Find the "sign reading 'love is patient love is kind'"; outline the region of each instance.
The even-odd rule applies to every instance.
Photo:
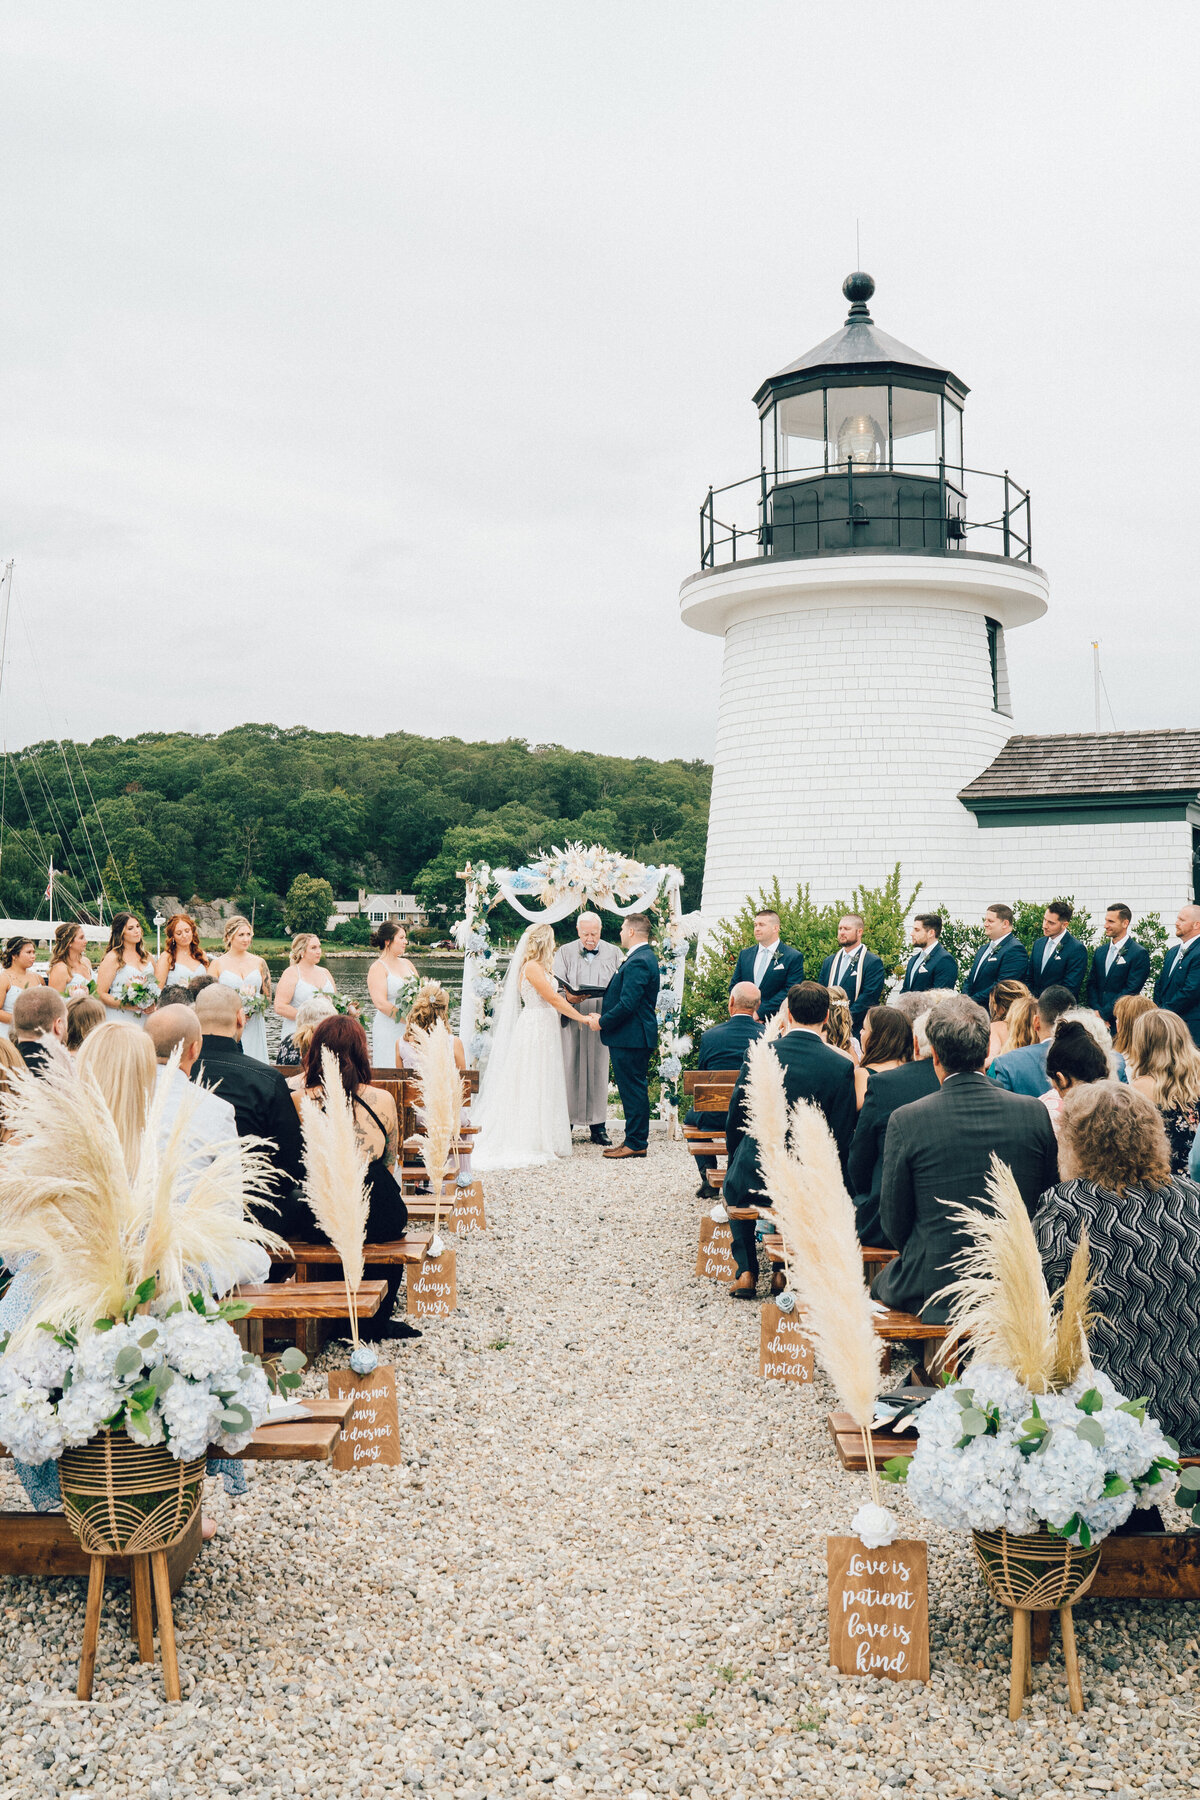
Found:
[[[872,1675],[887,1679],[927,1681],[929,1674],[927,1545],[922,1541],[900,1541],[876,1550],[868,1550],[857,1536],[827,1538],[830,1654],[830,1664],[843,1673]]]

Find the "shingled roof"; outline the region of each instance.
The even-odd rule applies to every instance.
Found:
[[[992,764],[964,788],[958,796],[968,806],[977,801],[1080,795],[1200,794],[1200,730],[1170,729],[1120,732],[1012,736]]]

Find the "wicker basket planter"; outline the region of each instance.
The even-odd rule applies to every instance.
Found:
[[[1031,1611],[1054,1610],[1070,1605],[1088,1589],[1099,1565],[1100,1549],[1099,1543],[1085,1550],[1051,1534],[1044,1528],[1034,1535],[1012,1535],[1004,1529],[991,1532],[973,1531],[974,1554],[992,1594],[1007,1608]]]
[[[96,1556],[145,1555],[168,1547],[183,1535],[200,1505],[205,1469],[205,1458],[179,1462],[165,1447],[137,1445],[124,1431],[102,1432],[81,1447],[64,1450],[58,1463],[64,1512],[83,1549]]]

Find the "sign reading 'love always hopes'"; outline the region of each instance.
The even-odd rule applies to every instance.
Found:
[[[736,1280],[738,1271],[732,1253],[732,1236],[728,1222],[717,1223],[706,1215],[700,1222],[700,1237],[695,1272],[697,1276],[729,1282]]]
[[[929,1674],[927,1547],[924,1541],[899,1541],[878,1550],[868,1550],[856,1536],[827,1538],[830,1653],[830,1664],[843,1673],[868,1674],[887,1679],[926,1681]]]

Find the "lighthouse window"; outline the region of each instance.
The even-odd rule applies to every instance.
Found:
[[[991,678],[993,710],[1000,711],[1000,656],[1002,628],[997,621],[987,618],[986,623],[987,639]]]
[[[893,465],[896,469],[929,477],[936,476],[939,451],[939,423],[940,396],[934,393],[894,386],[892,394]]]
[[[947,398],[944,402],[944,436],[947,476],[955,475],[961,478],[963,457],[962,440],[962,411]]]
[[[886,469],[888,462],[888,389],[882,387],[828,388],[827,393],[827,452],[829,467],[845,468],[852,457],[855,470]]]
[[[804,472],[811,473],[824,467],[825,416],[823,391],[817,390],[787,398],[780,402],[776,410],[778,424],[777,467],[780,474]]]

